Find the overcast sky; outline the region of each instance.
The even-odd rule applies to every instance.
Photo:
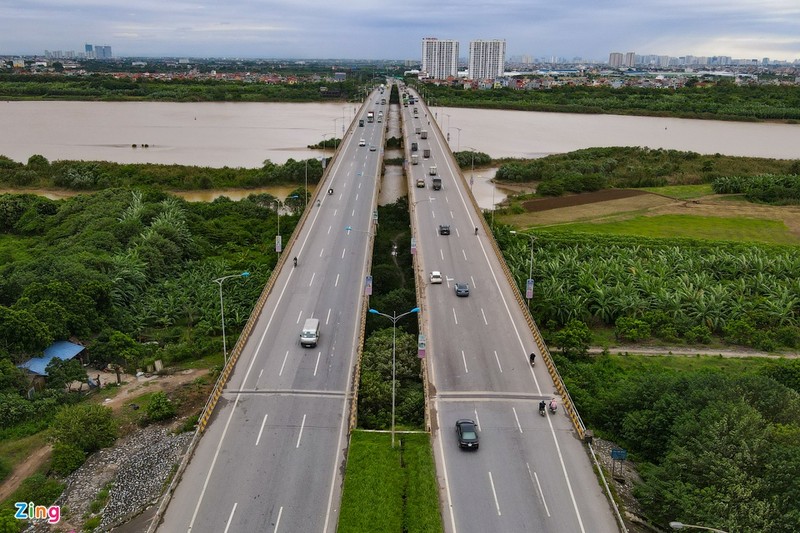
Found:
[[[800,59],[800,0],[396,0],[45,0],[0,0],[0,54],[43,54],[45,49],[82,51],[84,43],[110,45],[115,56],[143,56],[388,59],[420,59],[422,37],[460,40],[460,55],[466,58],[470,39],[506,39],[508,57],[522,55],[607,60],[610,51],[644,54],[713,56],[722,55],[743,58]]]

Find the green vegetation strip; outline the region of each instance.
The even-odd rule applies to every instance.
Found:
[[[714,194],[711,184],[701,184],[697,185],[670,185],[658,187],[645,187],[640,189],[653,194],[658,194],[681,200],[685,200],[692,199]]]
[[[652,357],[630,356],[566,357],[556,354],[556,363],[586,423],[600,436],[629,451],[629,459],[636,462],[642,480],[634,486],[634,493],[642,507],[642,513],[654,524],[665,524],[677,517],[687,523],[712,524],[726,531],[800,531],[800,515],[797,511],[798,475],[800,468],[800,361],[793,359],[726,359],[719,357]],[[746,497],[747,505],[738,505]]]
[[[338,530],[342,533],[403,532],[407,533],[443,531],[438,504],[438,491],[430,439],[427,434],[405,434],[396,437],[395,449],[391,447],[391,436],[387,433],[373,433],[354,431],[351,436]]]
[[[783,222],[770,220],[736,217],[727,218],[690,215],[662,215],[660,216],[641,216],[619,222],[601,223],[573,223],[547,228],[552,230],[584,232],[608,235],[626,235],[657,238],[679,237],[696,239],[768,243],[775,244],[800,244],[800,239],[789,231]]]

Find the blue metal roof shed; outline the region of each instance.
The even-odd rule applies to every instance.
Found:
[[[41,376],[46,376],[47,374],[45,370],[47,366],[54,357],[64,360],[70,360],[82,352],[86,347],[66,341],[57,341],[44,350],[44,356],[33,358],[16,366],[22,369],[34,374]]]

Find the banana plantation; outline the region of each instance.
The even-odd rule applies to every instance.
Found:
[[[672,342],[683,339],[692,342],[715,335],[729,342],[770,350],[782,346],[795,347],[800,339],[798,316],[800,312],[800,250],[787,247],[625,237],[537,232],[533,252],[534,297],[531,302],[533,317],[548,330],[554,330],[577,318],[594,326],[616,326],[620,319],[635,319],[649,326],[653,336]],[[530,240],[515,238],[502,228],[496,232],[507,261],[523,292],[530,267]]]

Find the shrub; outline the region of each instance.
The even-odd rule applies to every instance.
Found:
[[[54,437],[57,442],[72,444],[84,451],[90,453],[103,447],[110,446],[115,441],[117,434],[117,426],[110,408],[94,404],[79,404],[79,405],[63,407],[56,415],[52,425]]]
[[[68,443],[57,442],[54,446],[53,450],[51,467],[52,471],[61,476],[66,476],[78,469],[84,463],[87,455],[78,447]]]
[[[163,391],[159,391],[152,395],[146,409],[146,414],[149,421],[158,421],[172,418],[176,413],[176,407]]]
[[[29,401],[15,393],[0,393],[0,428],[8,428],[22,421],[27,419],[34,414],[34,405]]]
[[[685,334],[685,337],[690,344],[700,343],[701,344],[707,344],[711,342],[711,331],[704,325],[697,325],[688,330]]]
[[[728,322],[724,329],[724,336],[726,341],[734,344],[749,345],[753,344],[756,332],[756,330],[753,325],[749,320],[741,319]]]
[[[615,337],[620,340],[627,340],[633,342],[638,342],[646,339],[651,336],[651,329],[649,324],[645,321],[624,316],[617,319],[615,325]]]
[[[774,333],[775,335],[775,340],[782,345],[791,348],[796,348],[800,342],[800,329],[792,326],[783,326],[776,329]]]
[[[64,483],[48,477],[41,473],[37,473],[25,479],[20,486],[12,495],[10,499],[12,501],[32,502],[43,505],[50,505],[60,496],[64,488]]]
[[[554,341],[557,347],[565,356],[582,356],[587,355],[592,336],[591,332],[586,324],[582,321],[573,319],[561,330],[555,334]]]

